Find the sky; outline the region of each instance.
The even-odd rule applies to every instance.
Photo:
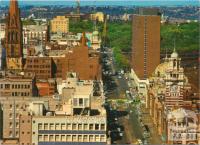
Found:
[[[99,6],[103,5],[104,6],[116,5],[121,6],[130,6],[134,5],[143,6],[154,6],[152,5],[159,6],[166,6],[164,5],[172,6],[183,5],[181,6],[191,5],[196,6],[200,6],[199,0],[80,0],[81,6],[92,5],[96,4],[95,5]],[[67,6],[75,5],[77,0],[18,0],[20,5],[38,5],[36,6],[43,5],[69,5]],[[3,4],[8,5],[8,1],[10,0],[0,0],[0,4],[5,5]],[[48,2],[50,3],[47,3]]]

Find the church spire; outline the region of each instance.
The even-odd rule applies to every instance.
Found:
[[[16,0],[10,0],[10,4],[8,17],[7,18],[6,29],[5,33],[6,33],[5,37],[6,41],[5,40],[6,56],[6,63],[7,69],[20,70],[22,69],[23,49],[22,34],[22,28],[20,16],[20,11],[18,7],[18,1]]]
[[[87,46],[87,45],[86,42],[87,44],[87,39],[85,33],[85,32],[82,33],[81,42],[82,47],[83,46]]]
[[[10,15],[19,14],[18,1],[16,0],[10,0],[10,4],[9,13]]]

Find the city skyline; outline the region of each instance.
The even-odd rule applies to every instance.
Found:
[[[42,6],[42,2],[37,1],[38,5],[19,7],[18,0],[10,0],[9,7],[3,7],[0,11],[0,145],[89,145],[134,144],[140,145],[159,144],[173,145],[178,144],[196,145],[200,144],[200,113],[199,60],[199,7],[195,6],[151,7],[110,6],[112,1],[103,2],[105,6],[98,5],[81,7],[83,3],[95,4],[95,2],[77,1],[73,7],[60,6],[58,1],[45,2],[46,6]],[[66,0],[65,4],[72,4]],[[121,5],[122,1],[118,1],[117,3]],[[128,1],[126,5],[131,5]]]
[[[80,0],[81,7],[82,6],[110,6],[108,5],[113,6],[187,6],[191,5],[193,6],[197,6],[199,5],[199,1],[197,0],[168,0],[170,1],[164,0],[165,1],[157,0],[126,0],[124,1],[129,2],[128,4],[121,0],[107,0],[109,1],[101,0]],[[74,6],[76,5],[76,1],[74,0],[53,0],[47,1],[50,3],[46,3],[46,0],[19,0],[19,4],[20,6],[33,5],[43,6],[52,5],[57,5],[70,6]],[[8,0],[1,0],[0,3],[1,3],[8,6]],[[62,3],[65,2],[67,3]],[[56,2],[58,3],[55,3]]]

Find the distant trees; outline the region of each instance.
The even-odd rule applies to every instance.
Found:
[[[161,52],[165,53],[165,51],[167,47],[168,51],[172,51],[174,47],[174,41],[175,39],[176,48],[179,53],[184,52],[190,52],[195,50],[199,50],[199,23],[197,22],[192,22],[190,23],[180,24],[179,26],[175,24],[165,24],[161,25]],[[130,67],[130,59],[129,61],[131,54],[131,37],[132,35],[131,22],[108,22],[107,25],[108,29],[107,34],[109,42],[109,46],[113,48],[114,55],[115,61],[118,67],[121,68],[126,68]],[[73,32],[79,32],[88,31],[92,32],[94,24],[92,21],[81,21],[79,22],[70,22],[70,31]],[[100,23],[96,25],[101,34],[103,30],[103,25],[104,24]]]

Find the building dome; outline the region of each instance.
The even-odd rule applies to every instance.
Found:
[[[173,52],[171,55],[171,58],[177,58],[178,57],[178,53],[177,52]]]
[[[94,35],[98,35],[100,33],[98,31],[94,31],[93,34]]]
[[[172,58],[178,58],[178,54],[174,48],[173,54],[172,52],[171,57]]]

